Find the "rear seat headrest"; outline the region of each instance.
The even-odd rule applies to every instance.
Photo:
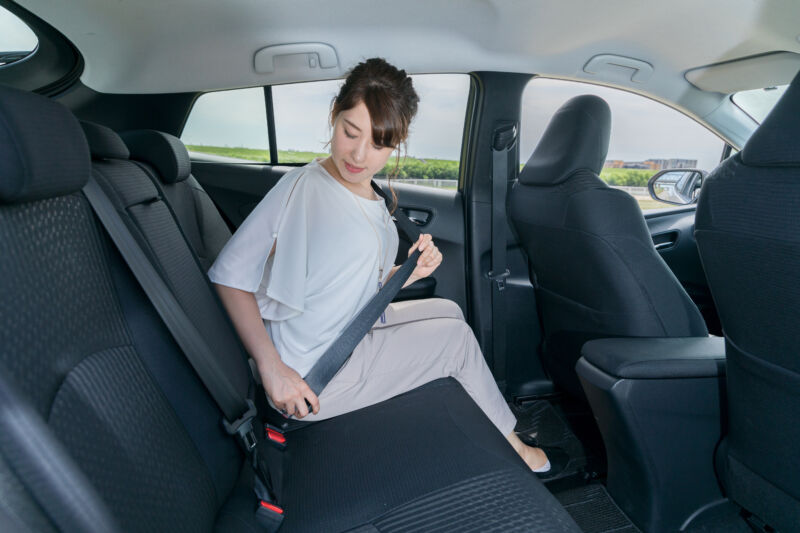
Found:
[[[156,169],[161,180],[168,185],[187,179],[191,172],[191,166],[189,154],[184,144],[177,137],[155,130],[134,130],[121,133],[122,138],[129,148],[132,158],[148,163]]]
[[[128,159],[130,156],[129,150],[118,134],[109,128],[99,124],[86,121],[81,121],[81,125],[86,136],[93,159]]]
[[[61,104],[42,96],[0,85],[0,202],[8,203],[29,201],[68,194],[79,190],[85,185],[91,172],[89,150],[77,119]]]

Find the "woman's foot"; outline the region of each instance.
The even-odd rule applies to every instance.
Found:
[[[524,443],[517,434],[513,432],[506,438],[532,471],[542,480],[552,480],[562,476],[569,462],[569,456],[563,449],[551,447],[542,447],[530,446]]]
[[[529,446],[522,442],[515,432],[513,432],[507,436],[507,439],[515,450],[525,462],[531,470],[538,473],[550,471],[548,458],[546,454],[541,448]]]

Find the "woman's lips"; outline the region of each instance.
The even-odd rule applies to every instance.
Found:
[[[360,167],[362,168],[352,166],[345,162],[344,164],[345,164],[346,169],[349,173],[356,174],[364,170],[364,167]]]

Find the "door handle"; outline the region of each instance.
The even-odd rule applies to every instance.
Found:
[[[679,234],[677,231],[668,231],[663,233],[653,234],[652,238],[654,246],[657,251],[664,251],[674,246],[678,240]]]
[[[423,226],[427,225],[430,221],[432,217],[432,212],[424,210],[415,208],[410,208],[400,207],[399,209],[414,223],[419,226]]]

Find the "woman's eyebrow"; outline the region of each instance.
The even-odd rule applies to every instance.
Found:
[[[343,117],[341,118],[350,126],[355,129],[359,132],[361,132],[361,129],[353,123],[347,119]]]

